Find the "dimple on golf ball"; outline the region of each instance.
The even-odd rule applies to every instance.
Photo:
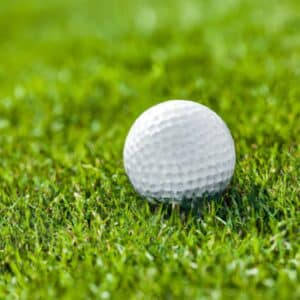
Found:
[[[233,175],[235,164],[235,151],[234,142],[227,126],[218,115],[207,107],[192,101],[182,100],[170,100],[154,106],[142,113],[134,123],[131,128],[126,139],[123,154],[125,169],[131,183],[138,193],[149,200],[180,203],[185,200],[187,201],[222,192],[228,185]]]

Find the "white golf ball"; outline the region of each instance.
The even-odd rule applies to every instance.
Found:
[[[133,186],[138,193],[149,200],[180,203],[186,200],[192,200],[223,191],[229,183],[233,175],[235,164],[235,149],[233,140],[229,130],[221,118],[214,112],[207,107],[192,101],[180,100],[170,100],[154,106],[142,113],[132,126],[126,139],[123,153],[125,170]]]

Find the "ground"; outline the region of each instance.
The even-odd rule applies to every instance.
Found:
[[[0,9],[0,276],[0,299],[7,299],[295,299],[300,297],[300,173],[300,1],[249,1],[225,0],[203,1],[181,0],[149,1],[81,1],[3,0]],[[151,205],[135,193],[124,172],[122,158],[124,140],[131,124],[141,112],[152,105],[168,99],[192,99],[209,106],[224,119],[231,131],[236,144],[237,160],[235,175],[227,191],[219,198],[203,201],[200,212],[163,205]]]

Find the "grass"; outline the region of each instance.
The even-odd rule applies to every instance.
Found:
[[[89,1],[4,1],[0,10],[0,299],[268,299],[295,299],[300,297],[300,147],[300,1],[179,1]],[[129,183],[122,165],[122,148],[127,131],[134,120],[143,110],[156,103],[173,98],[192,99],[211,107],[226,121],[235,139],[237,154],[237,168],[231,185],[221,198],[203,203],[200,218],[191,211],[174,209],[164,205],[151,205],[137,195]]]

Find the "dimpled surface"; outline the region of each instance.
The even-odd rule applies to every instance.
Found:
[[[233,139],[227,127],[220,117],[207,107],[192,101],[180,100],[170,100],[154,106],[143,113],[135,122],[131,128],[125,142],[124,151],[124,163],[126,172],[133,186],[138,193],[150,200],[156,199],[160,201],[179,202],[186,200],[199,198],[204,195],[218,193],[225,189],[233,175],[235,163],[235,151]]]

